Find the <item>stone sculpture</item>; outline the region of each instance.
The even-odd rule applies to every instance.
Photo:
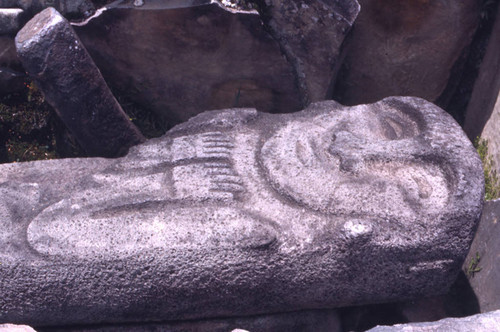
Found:
[[[483,189],[482,166],[473,147],[454,120],[437,107],[419,98],[393,97],[371,105],[344,107],[332,101],[313,104],[303,112],[277,115],[259,113],[252,109],[234,109],[206,112],[171,130],[163,137],[132,148],[128,155],[119,159],[73,159],[0,165],[0,217],[3,231],[0,236],[0,321],[38,325],[174,320],[237,316],[382,302],[445,292],[456,276],[469,247],[482,205]]]

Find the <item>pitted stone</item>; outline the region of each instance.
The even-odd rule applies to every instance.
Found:
[[[15,39],[17,52],[20,59],[25,69],[43,93],[46,99],[54,108],[56,112],[85,151],[91,156],[115,157],[125,155],[129,147],[144,141],[144,137],[127,116],[109,89],[100,72],[68,21],[53,8],[48,8],[39,13],[20,30]]]
[[[345,107],[333,101],[313,104],[303,112],[277,115],[260,113],[248,108],[206,112],[174,128],[164,136],[132,148],[127,156],[117,159],[73,159],[0,165],[0,214],[3,232],[0,238],[0,321],[19,322],[41,325],[179,320],[237,316],[390,301],[443,293],[454,280],[467,253],[482,206],[483,189],[482,166],[473,146],[451,117],[435,106],[419,98],[393,97],[371,105]]]

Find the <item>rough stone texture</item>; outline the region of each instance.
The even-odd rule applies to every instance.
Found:
[[[124,155],[130,147],[145,140],[141,133],[130,121],[110,91],[97,68],[67,20],[62,17],[54,8],[47,8],[30,20],[16,36],[16,46],[19,57],[29,75],[34,79],[38,86],[75,138],[90,156],[101,156],[112,157]]]
[[[447,84],[452,68],[464,50],[470,43],[478,23],[480,9],[478,0],[457,1],[453,0],[387,0],[383,1],[373,0],[359,0],[362,9],[356,21],[347,46],[346,56],[335,87],[334,99],[344,104],[351,105],[372,102],[388,96],[406,95],[417,96],[433,102],[441,95]]]
[[[468,332],[472,331],[477,332],[496,332],[500,331],[500,311],[495,311],[493,312],[485,313],[463,318],[448,318],[434,322],[404,324],[391,326],[378,326],[366,332],[393,332],[397,331],[406,332],[428,332],[443,331],[464,332]]]
[[[49,332],[146,332],[161,332],[165,331],[172,332],[193,332],[197,331],[204,332],[243,332],[243,331],[256,332],[342,332],[341,325],[335,309],[323,310],[314,310],[295,312],[271,314],[267,315],[221,319],[167,323],[133,324],[108,326],[74,327],[69,326],[58,328],[51,328]]]
[[[34,329],[28,326],[24,325],[4,324],[0,324],[0,332],[36,332]]]
[[[475,83],[471,99],[467,107],[464,129],[471,141],[480,136],[488,141],[488,150],[496,166],[497,172],[500,172],[500,138],[498,132],[500,117],[500,18],[500,5],[497,14],[497,18],[490,37],[487,50],[480,69],[478,77]]]
[[[301,96],[304,106],[312,102],[330,99],[334,81],[339,64],[340,49],[344,40],[359,12],[360,6],[356,0],[339,0],[327,1],[305,0],[266,0],[261,3],[266,4],[263,8],[263,17],[273,36],[280,44],[287,57],[294,67],[297,81],[301,90]]]
[[[233,107],[254,107],[261,111],[276,112],[292,112],[302,109],[298,89],[294,82],[293,69],[282,55],[278,45],[264,29],[257,12],[239,12],[225,8],[217,3],[185,8],[171,8],[168,3],[147,2],[143,5],[156,10],[142,10],[126,8],[114,8],[107,10],[84,26],[74,27],[113,90],[119,91],[130,100],[163,116],[171,123],[179,123],[205,110]]]
[[[19,8],[0,8],[0,35],[15,34],[21,27],[24,22],[24,11]]]
[[[464,271],[468,276],[470,285],[474,291],[479,304],[481,312],[486,312],[500,309],[500,229],[500,200],[487,201],[484,207],[480,223],[469,253],[463,266]],[[472,272],[475,268],[477,272]]]
[[[483,190],[482,166],[474,148],[454,120],[441,109],[418,98],[388,98],[376,104],[346,108],[333,101],[317,103],[300,113],[274,115],[245,109],[206,112],[169,131],[165,136],[132,148],[126,157],[115,159],[72,159],[0,165],[0,218],[3,230],[0,237],[0,320],[38,325],[71,324],[226,317],[390,301],[447,292],[466,256],[482,206]]]

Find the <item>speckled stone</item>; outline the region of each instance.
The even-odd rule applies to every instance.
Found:
[[[492,312],[484,313],[462,318],[448,318],[433,322],[428,322],[404,324],[400,324],[392,326],[378,326],[366,332],[426,332],[443,331],[464,332],[468,332],[472,331],[477,332],[500,332],[500,311],[494,311]]]
[[[371,105],[345,107],[333,101],[313,104],[302,112],[282,115],[261,113],[249,108],[206,112],[175,128],[162,137],[132,148],[126,157],[115,159],[69,159],[0,165],[0,289],[0,322],[22,322],[37,325],[83,324],[215,318],[385,302],[444,293],[455,279],[469,247],[483,203],[483,168],[474,148],[455,121],[439,108],[419,98],[392,97]]]
[[[144,141],[144,137],[127,116],[109,89],[100,72],[68,21],[53,8],[47,8],[30,20],[17,35],[15,40],[17,53],[24,67],[66,126],[89,156],[114,157],[125,155],[130,147]]]

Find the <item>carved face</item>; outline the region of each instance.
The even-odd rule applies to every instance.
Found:
[[[448,190],[443,170],[438,166],[414,157],[429,149],[421,135],[424,125],[414,116],[389,107],[382,107],[375,112],[363,105],[317,116],[311,120],[295,121],[278,130],[273,137],[266,142],[262,149],[262,163],[267,171],[272,186],[281,193],[301,204],[322,212],[339,214],[367,213],[379,215],[402,216],[411,216],[417,213],[435,212],[443,207],[448,197]]]

